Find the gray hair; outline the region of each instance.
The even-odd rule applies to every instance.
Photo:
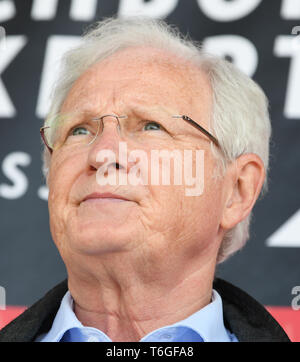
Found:
[[[210,81],[213,94],[213,113],[211,117],[211,130],[220,143],[223,153],[219,152],[215,145],[211,144],[212,151],[224,172],[227,165],[243,154],[250,153],[255,153],[262,159],[267,175],[269,160],[269,142],[271,134],[271,127],[268,109],[268,101],[262,89],[252,80],[229,62],[216,56],[206,54],[199,44],[186,38],[174,27],[160,20],[136,17],[128,19],[119,19],[111,18],[95,23],[84,35],[79,46],[67,52],[63,59],[61,71],[52,93],[52,102],[49,114],[58,113],[69,91],[77,78],[91,66],[96,63],[123,49],[134,47],[147,46],[163,50],[196,65],[200,69],[205,71]],[[217,262],[220,263],[244,246],[249,237],[250,214],[249,216],[227,232],[222,242],[219,252]],[[44,149],[44,174],[47,175],[50,158],[49,152]],[[267,188],[267,177],[263,187],[263,193]]]

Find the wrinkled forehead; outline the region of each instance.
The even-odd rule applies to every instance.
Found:
[[[120,51],[100,62],[93,65],[76,80],[63,103],[62,111],[87,110],[91,111],[112,108],[116,112],[126,113],[126,108],[136,105],[159,108],[160,105],[165,109],[170,109],[170,113],[190,113],[202,118],[210,114],[212,99],[210,83],[205,73],[198,67],[187,61],[158,49],[144,48],[131,48]]]

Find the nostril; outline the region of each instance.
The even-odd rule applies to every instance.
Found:
[[[97,168],[95,166],[91,165],[89,165],[89,170],[93,172],[97,171]]]

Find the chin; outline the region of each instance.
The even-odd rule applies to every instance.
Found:
[[[132,230],[129,230],[128,226],[123,228],[116,227],[115,223],[106,223],[91,221],[85,223],[71,232],[69,238],[70,248],[75,251],[80,253],[92,255],[107,254],[105,253],[119,252],[128,250],[129,244],[133,237]]]

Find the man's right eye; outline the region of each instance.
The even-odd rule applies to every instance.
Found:
[[[90,133],[90,132],[87,128],[83,127],[75,127],[70,133],[70,135],[74,136],[81,135],[89,135]]]

